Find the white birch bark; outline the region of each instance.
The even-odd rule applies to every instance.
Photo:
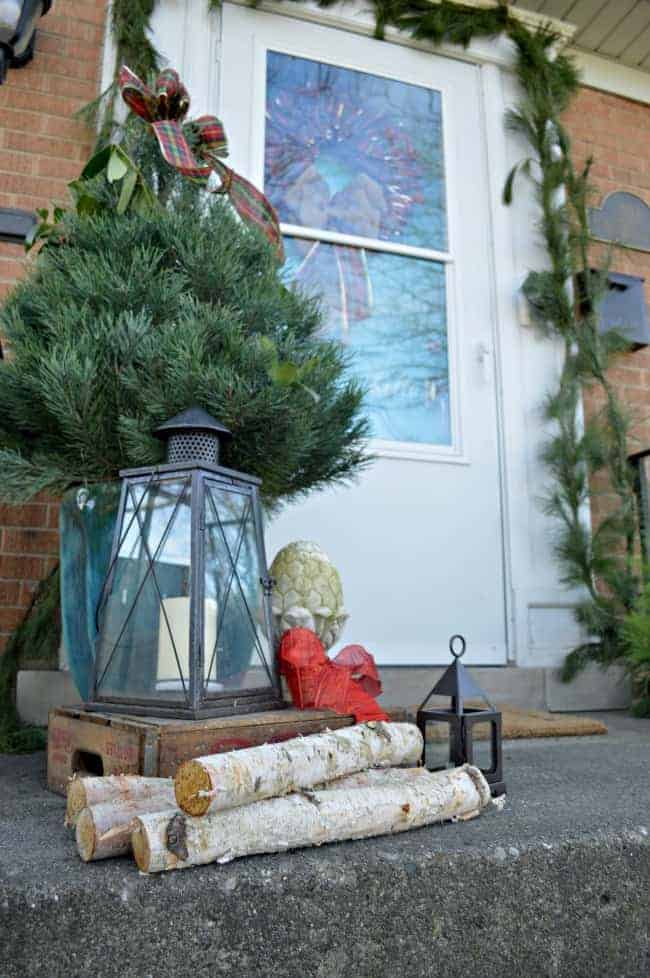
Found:
[[[329,789],[264,800],[237,809],[214,811],[203,817],[195,818],[171,811],[138,816],[132,838],[135,859],[141,871],[151,873],[216,862],[223,863],[247,855],[276,852],[325,843],[400,832],[440,821],[474,817],[490,802],[489,786],[477,768],[466,765],[456,769],[423,775],[399,785]]]
[[[113,775],[100,777],[76,777],[68,784],[65,824],[74,827],[78,817],[83,809],[102,803],[121,800],[133,802],[146,801],[159,796],[162,789],[172,790],[172,805],[173,803],[173,781],[169,778],[142,777],[137,775]],[[154,807],[149,806],[143,810],[154,811]]]
[[[319,791],[373,787],[398,787],[402,785],[427,779],[432,774],[425,767],[396,768],[375,768],[342,777],[330,782],[326,782],[317,786],[312,790]]]
[[[160,787],[146,798],[134,799],[120,798],[85,808],[77,815],[75,834],[78,853],[82,859],[87,862],[123,855],[131,851],[131,837],[136,816],[167,810],[175,804],[172,782]]]
[[[413,724],[378,721],[293,739],[279,744],[267,744],[241,750],[199,758],[185,762],[176,773],[175,789],[178,806],[190,815],[199,816],[210,810],[221,810],[246,805],[258,800],[277,797],[373,767],[387,767],[416,764],[421,757],[423,744],[420,730]]]

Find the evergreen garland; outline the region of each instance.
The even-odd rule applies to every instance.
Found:
[[[527,139],[534,155],[521,165],[534,182],[541,214],[541,228],[549,259],[549,269],[530,274],[523,288],[537,326],[544,334],[560,338],[564,347],[564,361],[558,389],[546,399],[545,416],[556,431],[543,450],[543,459],[554,481],[545,501],[545,510],[561,527],[554,546],[565,584],[582,588],[588,595],[575,612],[589,639],[566,656],[562,677],[569,681],[591,658],[604,665],[624,656],[623,625],[642,584],[634,559],[637,519],[633,471],[629,463],[627,441],[630,421],[605,373],[613,357],[628,346],[618,333],[598,333],[598,308],[607,285],[606,267],[593,271],[589,253],[591,239],[588,222],[591,158],[580,171],[574,167],[568,135],[560,120],[580,82],[573,63],[566,55],[552,56],[553,34],[542,30],[532,34],[520,25],[510,25],[509,35],[517,46],[517,72],[523,95],[517,109],[509,114],[508,125]],[[584,512],[590,498],[589,476],[604,469],[619,501],[616,510],[592,530]],[[580,425],[580,408],[583,389],[598,386],[606,399],[603,410]],[[510,201],[516,167],[505,184],[504,199]],[[579,294],[575,298],[569,283],[575,283]]]
[[[632,711],[634,715],[641,717],[650,717],[650,582],[639,596],[631,613],[627,618],[623,627],[623,635],[625,644],[626,662],[633,682],[633,700]]]

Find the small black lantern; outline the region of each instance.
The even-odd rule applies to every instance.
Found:
[[[505,792],[502,770],[502,714],[493,708],[484,692],[465,668],[460,660],[466,649],[465,638],[455,634],[450,640],[449,646],[454,660],[430,692],[418,709],[416,721],[424,740],[423,763],[430,770],[439,770],[468,763],[479,767],[491,788],[492,796],[498,796]],[[447,709],[424,709],[432,695],[451,696],[451,706]],[[490,752],[490,763],[484,766],[476,762],[477,744],[484,739],[488,741]],[[478,698],[487,702],[487,708],[465,707],[466,698]],[[434,739],[427,740],[427,732],[434,732]],[[485,739],[480,736],[481,725],[485,732]],[[430,729],[435,725],[439,726],[437,731]],[[435,759],[430,756],[434,753],[438,755]]]
[[[270,599],[271,587],[265,556],[258,479],[219,465],[219,443],[231,433],[202,409],[194,407],[157,428],[156,435],[167,442],[166,464],[121,471],[122,493],[109,568],[98,609],[98,635],[90,709],[125,713],[195,719],[278,708],[283,705],[274,653]]]
[[[52,0],[1,0],[0,5],[0,85],[4,82],[9,67],[16,68],[25,66],[33,58],[37,21],[51,8]]]

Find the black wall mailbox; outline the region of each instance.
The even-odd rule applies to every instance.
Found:
[[[616,330],[628,339],[635,350],[650,344],[650,321],[645,294],[645,278],[611,271],[607,274],[607,289],[600,303],[598,326],[600,333]],[[589,303],[585,296],[584,280],[581,274],[577,276],[576,287],[577,297],[582,315],[589,313]],[[595,276],[599,273],[592,268],[591,275]]]
[[[637,348],[650,344],[650,326],[644,288],[644,278],[611,271],[608,275],[608,288],[600,307],[599,326],[601,333],[614,329],[620,332]]]

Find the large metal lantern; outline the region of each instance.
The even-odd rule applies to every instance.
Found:
[[[502,769],[502,735],[501,714],[492,707],[486,695],[460,661],[466,647],[465,639],[459,635],[453,635],[449,645],[454,660],[418,708],[416,722],[422,733],[424,742],[423,764],[430,770],[439,770],[468,763],[479,767],[486,779],[495,797],[505,792]],[[424,708],[433,695],[451,697],[450,708]],[[469,698],[484,700],[488,707],[467,707],[464,701]],[[488,757],[483,758],[484,749]]]
[[[277,708],[282,702],[273,646],[270,600],[271,585],[266,566],[257,478],[219,466],[219,443],[231,433],[200,408],[191,408],[160,427],[155,434],[167,443],[166,464],[122,471],[122,493],[110,564],[98,610],[98,629],[91,710],[194,719]]]

